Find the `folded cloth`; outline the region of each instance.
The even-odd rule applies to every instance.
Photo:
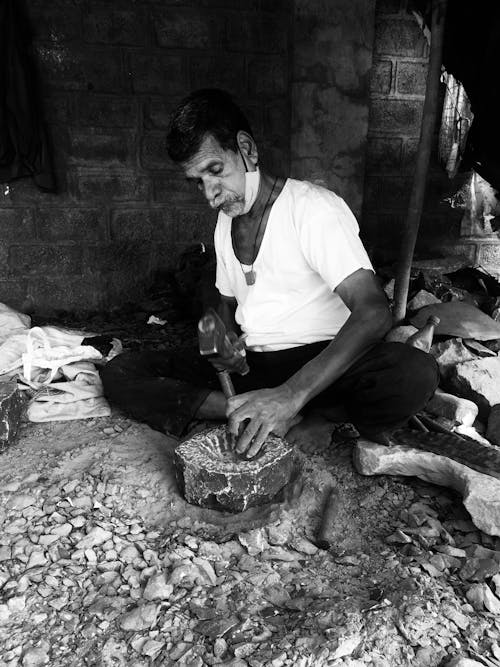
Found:
[[[106,359],[99,350],[88,344],[93,338],[87,337],[87,344],[83,344],[86,334],[53,326],[32,327],[29,316],[17,312],[0,303],[0,380],[16,379],[20,388],[26,390],[31,396],[31,402],[27,409],[27,416],[32,421],[58,421],[111,415],[110,407],[103,395],[102,383],[94,362],[105,363]],[[113,338],[109,356],[121,350],[121,342]]]

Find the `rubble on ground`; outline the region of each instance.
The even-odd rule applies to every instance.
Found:
[[[477,530],[451,491],[406,479],[358,477],[351,464],[352,445],[346,441],[333,450],[327,442],[301,458],[303,472],[301,493],[294,499],[232,515],[188,505],[179,494],[171,468],[175,441],[118,415],[108,418],[58,424],[24,424],[17,445],[4,452],[1,480],[0,586],[4,597],[0,609],[1,665],[30,665],[183,666],[225,665],[233,667],[407,665],[437,666],[455,657],[494,656],[500,639],[500,540]],[[344,498],[337,539],[330,551],[321,551],[313,545],[323,490],[333,485]]]
[[[393,667],[500,665],[500,541],[495,503],[499,481],[436,454],[411,449],[402,467],[377,469],[392,476],[360,476],[352,466],[353,442],[348,437],[314,442],[300,454],[301,482],[272,503],[234,515],[191,505],[182,498],[173,473],[173,454],[176,442],[115,412],[111,417],[63,423],[23,424],[16,442],[2,453],[0,470],[0,623],[1,667],[133,666],[194,667],[221,665],[228,667]],[[75,315],[59,313],[59,322],[71,328],[84,327],[122,339],[125,349],[166,349],[196,342],[195,327],[172,306],[173,286],[166,283],[138,307],[134,304],[110,314],[95,313],[80,319]],[[426,309],[456,302],[484,313],[489,331],[497,332],[494,314],[499,307],[495,281],[458,259],[414,263],[411,299],[424,289],[443,305],[423,293],[412,304],[422,318]],[[497,363],[500,338],[485,338],[469,328],[438,334],[432,350],[443,372],[442,391],[453,392],[461,408],[462,388],[449,385],[457,363],[474,364],[484,370]],[[497,442],[498,413],[494,399],[482,407],[481,422],[470,423],[474,409],[449,413],[450,402],[433,403],[433,418],[447,430]],[[315,546],[323,492],[333,486],[343,500],[335,543],[327,552]],[[403,341],[416,330],[408,321],[387,338]],[[430,484],[407,475],[411,457],[414,474],[436,470]],[[187,294],[186,270],[184,264],[178,270],[178,283]],[[147,325],[151,314],[165,324]],[[394,283],[385,292],[392,299]]]

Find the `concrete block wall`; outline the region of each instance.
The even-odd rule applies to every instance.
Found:
[[[42,193],[29,178],[0,186],[0,302],[42,313],[60,309],[87,311],[114,306],[141,295],[157,271],[169,270],[184,247],[196,241],[211,242],[215,217],[169,161],[163,146],[169,113],[183,96],[195,88],[216,86],[231,90],[247,111],[258,140],[263,139],[264,163],[286,175],[289,165],[289,28],[291,3],[283,0],[118,0],[25,0],[34,33],[34,51],[44,97],[44,110],[53,149],[59,192],[52,194]]]
[[[429,52],[429,46],[415,18],[407,9],[405,0],[376,0],[375,36],[371,82],[370,109],[362,223],[362,234],[373,257],[380,262],[391,261],[397,256],[410,195],[424,101]],[[460,238],[460,221],[464,212],[460,209],[453,209],[446,199],[459,189],[463,182],[463,176],[451,181],[437,159],[438,133],[440,118],[439,112],[436,125],[435,148],[431,158],[423,212],[417,247],[417,255],[424,257],[440,254],[462,254],[475,261],[476,247],[468,241]]]
[[[374,32],[375,0],[336,0],[332,3],[321,0],[295,0],[293,42],[292,92],[291,176],[313,181],[332,189],[345,199],[358,218],[361,213],[369,112],[370,78]]]

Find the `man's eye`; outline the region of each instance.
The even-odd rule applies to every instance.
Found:
[[[221,173],[222,171],[222,167],[218,166],[214,167],[212,167],[211,170],[210,169],[212,175],[217,175]]]

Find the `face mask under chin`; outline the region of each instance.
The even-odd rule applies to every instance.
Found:
[[[245,196],[242,214],[248,213],[254,204],[258,194],[260,185],[260,171],[258,167],[256,167],[255,171],[245,171]]]

